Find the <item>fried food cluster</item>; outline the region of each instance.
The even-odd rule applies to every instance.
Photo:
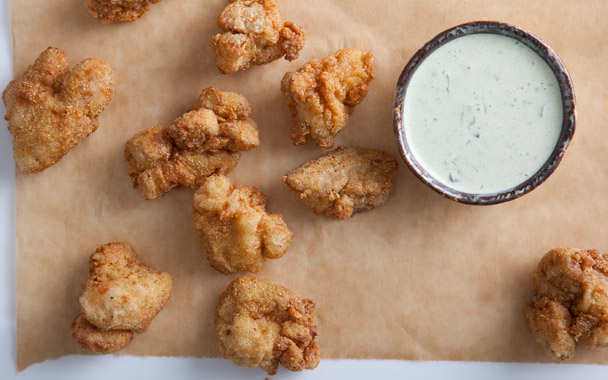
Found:
[[[205,252],[210,263],[214,268],[225,274],[229,274],[238,271],[248,271],[255,274],[261,268],[264,257],[272,259],[280,258],[286,253],[293,235],[280,215],[266,212],[265,208],[267,200],[263,193],[256,188],[244,186],[232,186],[228,178],[222,175],[213,175],[208,178],[196,193],[194,199],[194,213],[193,220],[195,228],[199,231],[201,248]]]
[[[279,363],[289,371],[298,371],[316,368],[320,360],[320,348],[316,341],[317,329],[314,319],[314,302],[308,299],[302,299],[292,291],[264,280],[251,277],[241,277],[232,281],[221,297],[217,308],[215,325],[218,336],[218,350],[224,358],[232,360],[237,366],[260,367],[270,375],[275,375]]]
[[[116,23],[134,21],[143,16],[149,9],[148,3],[157,3],[161,0],[85,0],[85,4],[90,14],[97,18],[104,24]]]
[[[191,110],[176,120],[169,126],[156,126],[140,132],[126,143],[125,157],[129,165],[129,174],[132,179],[134,188],[138,188],[143,198],[148,200],[160,197],[175,187],[194,188],[198,186],[209,176],[216,173],[227,174],[238,164],[241,151],[251,150],[260,144],[257,126],[250,117],[251,109],[246,97],[230,92],[223,92],[213,88],[206,88]]]
[[[135,252],[127,243],[111,243],[100,247],[90,256],[89,263],[90,277],[83,286],[83,292],[80,298],[81,312],[74,320],[71,327],[72,335],[81,347],[100,353],[109,353],[123,348],[130,343],[134,332],[141,333],[147,330],[151,322],[163,308],[170,296],[173,280],[169,274],[155,270],[141,263]]]
[[[574,354],[577,342],[581,342],[591,347],[608,347],[608,255],[602,254],[596,250],[585,250],[570,248],[558,248],[550,251],[542,258],[533,276],[533,286],[534,298],[533,303],[525,308],[525,313],[535,338],[552,358],[559,360],[569,360]]]
[[[66,54],[57,48],[50,47],[41,53],[33,65],[26,70],[22,77],[10,82],[2,94],[2,98],[7,110],[8,129],[13,136],[13,146],[16,165],[23,173],[33,173],[40,172],[54,164],[86,137],[97,129],[99,116],[109,103],[113,95],[115,80],[113,72],[105,62],[92,58],[82,61],[71,70],[68,67]]]
[[[289,61],[295,60],[298,56],[305,43],[305,33],[302,28],[290,22],[282,23],[278,8],[274,0],[229,0],[229,4],[221,13],[218,19],[218,27],[225,31],[223,34],[218,34],[210,39],[210,47],[216,61],[217,66],[221,73],[228,74],[247,69],[252,65],[262,65],[284,57]]]
[[[348,125],[349,116],[353,111],[355,106],[363,101],[368,91],[368,86],[374,78],[372,53],[354,49],[344,49],[321,60],[312,60],[296,72],[289,72],[284,75],[281,85],[281,89],[293,118],[291,133],[292,142],[296,145],[302,145],[307,143],[309,134],[321,148],[329,149],[334,146],[334,137]]]
[[[339,147],[323,156],[289,172],[283,176],[283,182],[286,187],[298,195],[302,201],[316,213],[334,219],[346,219],[360,212],[368,211],[381,205],[387,200],[392,190],[394,177],[397,170],[397,162],[389,155],[383,152],[356,148]]]

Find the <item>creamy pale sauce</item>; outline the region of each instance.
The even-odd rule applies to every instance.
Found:
[[[435,178],[453,189],[470,193],[485,194],[503,191],[517,186],[535,174],[549,158],[557,143],[562,125],[562,100],[556,76],[545,61],[529,47],[513,38],[492,34],[473,34],[454,39],[431,53],[419,66],[413,74],[406,91],[403,112],[406,135],[410,148],[420,164]]]

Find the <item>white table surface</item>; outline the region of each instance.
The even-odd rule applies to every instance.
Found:
[[[219,359],[115,357],[111,355],[99,356],[82,356],[74,355],[34,365],[20,373],[16,373],[15,258],[15,247],[14,166],[11,137],[2,118],[5,113],[4,105],[0,103],[0,181],[0,379],[105,379],[137,378],[158,379],[209,379],[238,378],[262,380],[267,376],[261,369],[242,368],[234,366],[230,361]],[[557,364],[548,365],[511,363],[420,362],[376,360],[323,360],[316,370],[292,373],[281,368],[274,378],[281,379],[285,378],[302,380],[309,379],[339,378],[358,379],[382,378],[447,379],[573,379],[608,379],[608,366],[571,365]],[[9,0],[0,0],[0,89],[4,89],[12,78],[11,33],[9,17]]]

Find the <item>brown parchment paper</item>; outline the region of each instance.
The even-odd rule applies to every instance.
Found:
[[[316,302],[323,358],[547,362],[547,358],[532,338],[521,310],[530,299],[530,275],[543,253],[558,245],[608,250],[608,201],[608,163],[605,107],[608,103],[608,36],[608,3],[602,0],[584,2],[517,0],[499,2],[464,0],[437,1],[415,0],[386,1],[340,0],[278,1],[284,19],[303,25],[307,33],[307,44],[296,62],[281,61],[228,76],[218,74],[206,43],[217,30],[216,20],[226,0],[165,0],[151,7],[149,14],[134,23],[104,26],[86,12],[81,0],[11,0],[15,73],[20,75],[45,47],[56,46],[67,52],[72,65],[89,56],[107,61],[118,76],[114,99],[100,119],[100,128],[58,163],[40,174],[16,176],[18,368],[79,351],[69,334],[69,324],[79,309],[80,284],[88,278],[87,259],[97,245],[117,240],[131,243],[145,262],[174,276],[175,283],[170,300],[145,334],[138,335],[122,354],[139,355],[217,357],[213,314],[219,295],[232,279],[210,268],[199,248],[198,237],[191,223],[193,190],[173,191],[161,199],[145,202],[131,186],[123,156],[124,142],[141,129],[170,122],[190,108],[201,90],[209,85],[244,94],[250,101],[262,140],[260,147],[243,155],[239,165],[230,176],[235,183],[259,187],[270,198],[269,211],[281,213],[296,235],[286,256],[266,262],[259,276],[288,287]],[[399,157],[392,129],[392,103],[397,77],[413,53],[436,34],[449,27],[472,20],[496,20],[519,25],[553,46],[572,74],[578,102],[577,133],[559,168],[547,182],[521,199],[488,208],[463,205],[442,198],[415,179]],[[337,144],[386,150],[401,163],[393,195],[381,208],[345,221],[333,221],[313,214],[297,197],[282,187],[281,176],[287,171],[325,152],[314,145],[294,147],[289,138],[290,116],[278,86],[284,73],[349,45],[374,51],[376,78],[365,101],[357,107],[346,130],[337,137]],[[580,348],[574,363],[608,363],[608,350]]]

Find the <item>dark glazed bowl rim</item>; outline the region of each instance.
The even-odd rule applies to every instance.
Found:
[[[405,67],[398,80],[394,101],[393,114],[394,131],[401,156],[414,175],[432,189],[447,198],[462,203],[476,205],[491,205],[506,202],[517,198],[533,190],[546,180],[555,170],[559,164],[574,134],[576,117],[575,106],[575,97],[571,79],[566,67],[554,51],[540,39],[518,27],[500,22],[484,21],[477,21],[462,24],[444,31],[439,34],[417,51]],[[405,97],[410,79],[422,61],[438,48],[459,37],[479,33],[486,33],[502,35],[514,38],[525,44],[538,54],[549,65],[556,77],[560,89],[563,109],[563,121],[560,135],[555,148],[547,161],[534,175],[524,182],[514,187],[501,192],[484,194],[468,193],[456,190],[440,182],[431,175],[418,162],[411,150],[406,139],[404,122],[402,117]]]

